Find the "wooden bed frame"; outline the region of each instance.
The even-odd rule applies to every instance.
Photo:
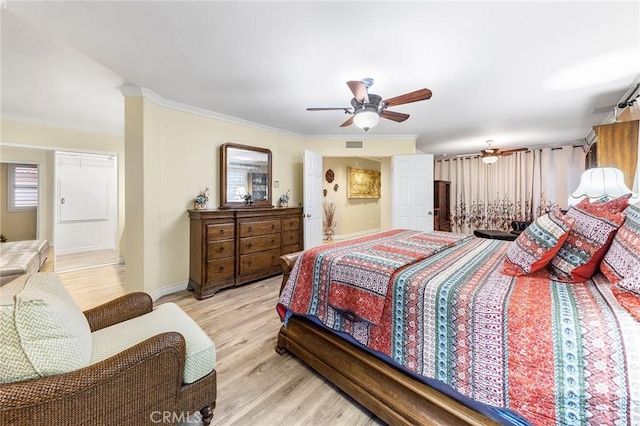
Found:
[[[495,425],[499,424],[396,368],[340,337],[301,317],[291,317],[286,328],[282,327],[279,332],[276,351],[281,355],[288,351],[304,362],[388,424],[395,425],[439,424],[444,425],[470,424],[475,425]],[[282,290],[301,251],[279,257],[283,270]]]

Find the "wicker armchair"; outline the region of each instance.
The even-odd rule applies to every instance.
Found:
[[[199,411],[204,425],[209,425],[213,415],[217,391],[215,370],[191,384],[183,384],[183,373],[185,361],[185,341],[181,333],[167,332],[152,337],[112,357],[72,372],[30,380],[0,385],[0,425],[28,425],[39,424],[62,425],[132,425],[173,424],[185,421],[187,417]],[[154,305],[151,299],[146,293],[132,293],[105,304],[84,312],[92,332],[149,313]]]

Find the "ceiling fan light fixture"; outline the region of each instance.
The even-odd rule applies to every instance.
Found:
[[[482,159],[483,163],[488,164],[492,164],[497,162],[498,161],[498,157],[496,154],[492,154],[490,155],[486,155],[482,157]]]
[[[380,120],[379,114],[377,110],[372,108],[364,108],[364,109],[356,111],[354,116],[353,123],[356,126],[366,131],[376,126]]]

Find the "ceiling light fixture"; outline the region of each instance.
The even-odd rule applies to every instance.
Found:
[[[487,149],[482,151],[482,155],[481,158],[483,163],[488,164],[492,164],[497,162],[498,160],[498,154],[497,156],[498,150],[496,149],[492,149],[491,146],[493,142],[493,140],[487,140],[486,142],[488,146],[488,148]]]
[[[489,154],[485,154],[482,158],[482,162],[486,164],[492,164],[497,162],[498,161],[498,157],[496,153],[493,153]]]
[[[353,121],[354,125],[366,131],[376,126],[380,120],[380,117],[376,108],[372,107],[366,107],[362,109],[357,111],[356,110]]]

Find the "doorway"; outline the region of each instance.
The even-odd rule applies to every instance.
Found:
[[[54,190],[54,226],[55,254],[54,269],[57,273],[118,263],[117,236],[118,219],[117,214],[117,157],[110,155],[90,154],[84,153],[55,151]]]
[[[0,242],[13,241],[33,240],[37,239],[39,234],[38,223],[39,195],[40,179],[39,175],[40,169],[38,163],[12,162],[1,162],[0,167],[0,202],[2,214],[2,221],[0,227]]]

